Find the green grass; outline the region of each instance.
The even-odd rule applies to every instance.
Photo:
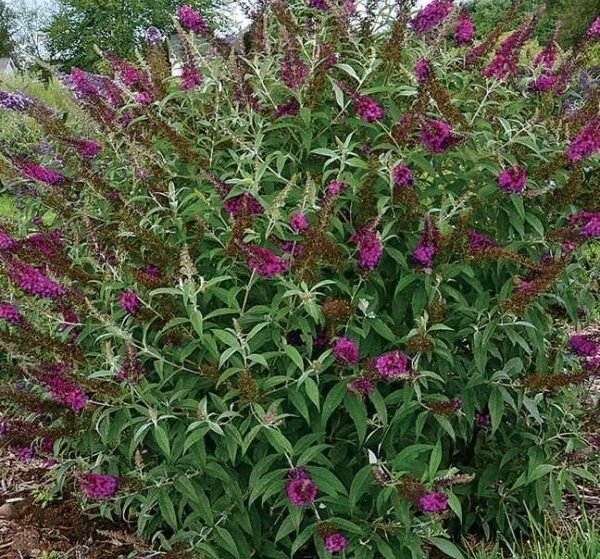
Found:
[[[12,197],[8,196],[4,196],[0,195],[0,217],[14,217],[16,210]]]
[[[17,74],[15,75],[4,75],[0,77],[0,87],[12,91],[21,91],[40,100],[54,108],[61,110],[68,110],[71,106],[68,96],[65,95],[65,91],[63,87],[56,79],[52,78],[47,82],[44,81],[35,76],[24,74]]]
[[[511,544],[505,545],[496,544],[493,549],[484,551],[483,547],[472,554],[470,559],[600,559],[600,533],[598,525],[594,522],[583,518],[581,521],[569,527],[565,526],[558,533],[547,525],[539,525],[532,522],[532,533],[529,539],[515,546]]]

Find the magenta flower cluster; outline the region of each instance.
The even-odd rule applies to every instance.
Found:
[[[487,248],[492,248],[498,246],[494,241],[483,235],[471,230],[467,232],[467,237],[469,245],[470,253],[475,254]]]
[[[308,228],[309,226],[308,220],[304,214],[300,212],[296,212],[291,216],[290,221],[290,226],[294,233],[298,233]]]
[[[419,505],[422,510],[427,513],[437,513],[446,511],[448,508],[448,499],[447,495],[441,492],[432,492],[424,494],[419,500]]]
[[[455,29],[454,40],[455,45],[459,46],[468,44],[472,42],[474,37],[474,28],[473,23],[467,11],[462,9],[458,18],[457,25]]]
[[[13,249],[17,247],[18,243],[9,235],[1,231],[0,232],[0,250],[4,250],[8,251]]]
[[[578,355],[588,357],[593,357],[600,354],[600,346],[593,341],[582,335],[572,335],[570,338],[569,343],[572,351]]]
[[[406,379],[413,375],[410,367],[410,363],[408,358],[400,349],[380,356],[375,361],[375,370],[380,376],[386,380]]]
[[[196,66],[190,65],[186,65],[183,69],[181,76],[180,89],[182,91],[189,91],[193,89],[202,83],[202,77],[200,72]]]
[[[529,26],[523,26],[501,42],[493,60],[483,71],[484,76],[489,77],[494,77],[498,79],[502,79],[517,73],[517,64],[522,46],[527,40],[530,34],[530,30]]]
[[[141,105],[150,105],[152,102],[152,97],[146,92],[138,92],[135,97],[136,102],[140,104]]]
[[[345,190],[349,187],[346,182],[336,180],[332,180],[328,185],[327,191],[329,195],[333,196],[337,196],[341,194]]]
[[[55,230],[50,232],[40,232],[30,235],[25,239],[25,243],[48,258],[54,257],[57,253],[62,244],[59,230]]]
[[[286,272],[289,267],[290,263],[284,260],[266,248],[248,243],[244,243],[242,249],[248,266],[251,270],[256,272],[261,276],[268,279]]]
[[[162,36],[161,31],[156,27],[152,26],[148,27],[145,33],[145,38],[148,44],[154,45],[162,42]]]
[[[363,399],[367,398],[375,389],[375,385],[373,381],[368,378],[364,377],[360,377],[349,382],[346,389],[350,392],[361,395]]]
[[[451,125],[442,121],[430,119],[425,119],[421,127],[420,136],[421,141],[426,148],[433,153],[443,153],[450,149],[460,142],[461,138],[453,133]]]
[[[329,11],[330,7],[329,6],[324,0],[309,0],[308,5],[309,8],[311,8],[319,10],[325,12]]]
[[[453,8],[453,0],[433,0],[416,14],[410,22],[411,28],[419,35],[423,35],[439,26],[450,14]]]
[[[594,20],[594,21],[590,27],[587,32],[587,36],[590,38],[596,38],[600,37],[600,17],[599,17]]]
[[[578,162],[594,154],[600,150],[600,119],[595,119],[578,134],[571,142],[566,153],[566,157],[572,162]]]
[[[353,365],[359,362],[359,349],[357,343],[352,339],[345,337],[341,337],[336,340],[333,346],[333,355],[336,362],[341,365]]]
[[[120,305],[123,310],[129,314],[136,314],[139,309],[140,305],[140,301],[138,296],[136,292],[131,290],[125,290],[120,294],[119,301]]]
[[[79,482],[81,487],[87,496],[90,498],[98,500],[104,500],[114,495],[117,489],[118,484],[118,480],[115,476],[89,473],[81,475]]]
[[[264,209],[258,200],[248,192],[246,191],[240,195],[229,198],[224,201],[223,206],[226,212],[234,217],[239,217],[242,213],[246,213],[249,215],[257,215],[263,213]]]
[[[348,543],[346,538],[342,534],[338,532],[334,532],[326,536],[323,541],[326,551],[332,554],[338,553],[342,551],[347,547]]]
[[[59,374],[49,374],[41,377],[41,381],[45,384],[51,397],[57,402],[63,405],[68,406],[76,413],[82,410],[85,406],[89,399],[82,389],[65,379]]]
[[[549,70],[552,69],[557,59],[557,46],[556,42],[553,37],[536,56],[534,59],[534,66],[542,66]]]
[[[570,216],[569,221],[569,225],[580,225],[579,232],[580,236],[584,238],[596,238],[600,237],[600,212],[592,212],[582,211],[584,212],[579,212]]]
[[[503,191],[509,193],[520,193],[525,189],[527,178],[526,170],[522,167],[518,166],[514,166],[501,171],[497,178],[497,186]]]
[[[427,57],[423,57],[418,60],[415,65],[415,73],[417,80],[421,82],[425,80],[430,70],[430,61]]]
[[[19,326],[26,328],[28,327],[23,316],[19,310],[13,305],[9,303],[5,302],[0,302],[0,319],[3,320],[12,325]]]
[[[397,187],[404,187],[412,185],[414,182],[414,178],[412,173],[409,167],[402,164],[397,164],[392,170],[392,176],[394,183]]]
[[[427,215],[425,221],[424,230],[412,255],[414,260],[423,267],[426,272],[430,272],[433,267],[433,260],[438,251],[439,231],[429,215]]]
[[[274,111],[273,115],[273,119],[275,120],[284,116],[295,116],[299,114],[300,108],[298,101],[294,99],[290,99],[281,105]]]
[[[177,15],[179,22],[183,28],[198,33],[203,33],[208,31],[208,27],[204,19],[190,6],[185,5],[178,8]]]
[[[74,148],[81,157],[85,159],[92,159],[98,155],[102,148],[99,144],[93,141],[89,140],[73,140],[69,142]]]
[[[22,163],[21,170],[24,176],[30,179],[37,181],[42,182],[51,186],[65,181],[66,179],[63,175],[53,170],[37,164],[31,163]]]
[[[544,73],[537,78],[532,81],[529,86],[531,90],[539,92],[544,92],[549,91],[553,88],[557,81],[557,77],[553,75]]]
[[[308,68],[301,59],[295,48],[288,48],[281,61],[280,78],[287,87],[293,90],[299,88],[303,85],[305,80],[308,75]]]
[[[21,111],[24,110],[29,103],[29,100],[23,95],[19,93],[14,93],[0,90],[0,108],[7,110]]]
[[[46,298],[54,299],[65,294],[65,290],[58,284],[52,281],[38,270],[27,264],[15,261],[10,264],[9,275],[12,280],[19,289],[24,292],[31,295],[35,295]]]
[[[377,233],[371,230],[369,226],[365,226],[350,237],[349,242],[356,244],[359,252],[358,257],[358,263],[361,268],[368,270],[374,270],[377,266],[383,254],[383,249]]]
[[[130,345],[126,350],[120,370],[115,376],[115,380],[127,380],[135,383],[146,371],[144,367],[138,358],[135,349]]]
[[[295,506],[305,506],[315,501],[318,492],[317,487],[311,479],[306,469],[304,468],[292,468],[288,473],[288,481],[286,486],[286,490],[290,503]]]
[[[384,117],[384,111],[372,98],[367,96],[357,95],[354,101],[354,107],[357,115],[365,122],[370,123],[380,120]]]

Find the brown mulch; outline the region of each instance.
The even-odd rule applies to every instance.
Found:
[[[54,551],[61,558],[65,557],[77,559],[112,559],[125,558],[133,551],[147,551],[147,549],[127,527],[116,526],[102,519],[92,519],[82,511],[75,497],[65,494],[62,499],[53,501],[44,507],[34,501],[32,490],[41,480],[46,470],[38,459],[22,463],[6,450],[2,449],[3,455],[0,461],[0,559],[36,559]]]

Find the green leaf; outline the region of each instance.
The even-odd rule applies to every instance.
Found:
[[[189,317],[190,315],[190,321],[194,329],[200,338],[203,338],[203,318],[202,314],[199,310],[195,309],[190,312]]]
[[[344,63],[340,63],[336,65],[336,68],[338,68],[342,70],[357,81],[361,81],[356,73],[356,71],[349,65]]]
[[[536,466],[527,479],[527,483],[531,483],[544,476],[548,474],[555,469],[555,466],[550,464],[541,464]]]
[[[228,531],[220,526],[215,526],[216,534],[216,541],[220,547],[224,549],[236,557],[240,557],[237,546],[234,539]]]
[[[277,429],[265,428],[263,432],[269,442],[277,451],[282,453],[290,457],[294,456],[293,455],[293,448],[291,444],[287,438]]]
[[[347,495],[347,490],[343,483],[329,470],[325,468],[316,466],[310,466],[310,472],[311,476],[316,485],[324,492],[330,495]]]
[[[448,503],[451,509],[456,515],[459,519],[462,524],[462,515],[462,507],[459,499],[454,493],[450,492],[448,495]]]
[[[432,537],[428,540],[431,544],[453,559],[465,559],[463,554],[460,550],[455,544],[448,540],[438,537]]]
[[[492,432],[493,433],[497,430],[501,423],[504,411],[504,399],[501,392],[498,388],[494,386],[491,391],[488,403],[491,418]]]
[[[344,394],[346,393],[346,383],[342,381],[333,386],[326,396],[321,415],[323,428],[325,428],[328,419],[339,406],[344,398]]]
[[[285,353],[289,356],[293,363],[303,372],[304,370],[304,363],[302,357],[296,348],[288,344],[283,346]]]
[[[366,437],[367,425],[367,412],[366,407],[361,398],[351,394],[346,394],[344,399],[346,408],[353,421],[355,426],[359,444],[362,445]]]
[[[158,424],[154,426],[153,433],[154,438],[158,445],[160,449],[167,459],[170,459],[171,455],[169,438],[167,433],[165,429],[160,425]]]
[[[304,383],[305,390],[307,395],[311,401],[315,404],[316,408],[319,409],[320,407],[320,395],[319,388],[317,384],[311,377],[307,377]]]
[[[276,534],[275,539],[275,543],[276,543],[291,533],[295,530],[293,518],[289,514],[281,524]]]
[[[305,543],[313,536],[315,528],[315,523],[311,523],[305,527],[295,539],[291,549],[291,555],[296,557],[296,554]]]
[[[169,525],[173,530],[177,530],[178,526],[177,520],[174,508],[173,503],[167,490],[161,490],[158,496],[158,502],[162,517],[166,520]]]
[[[336,101],[340,108],[344,109],[344,94],[340,87],[334,82],[336,81],[332,81],[332,87],[335,95]]]
[[[366,492],[367,488],[373,484],[373,480],[372,465],[370,464],[365,466],[355,475],[350,488],[349,496],[350,504],[354,507],[359,501],[362,495]]]
[[[429,476],[432,480],[435,476],[441,463],[442,457],[442,450],[441,441],[438,439],[437,443],[433,449],[430,457],[429,468]]]

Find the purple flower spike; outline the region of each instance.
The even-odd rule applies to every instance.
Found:
[[[425,512],[430,513],[445,512],[448,508],[448,497],[444,493],[438,492],[434,492],[432,493],[428,493],[422,496],[419,500],[419,507]]]
[[[300,212],[296,212],[291,216],[290,221],[290,226],[294,233],[298,233],[303,230],[308,229],[309,225],[308,221],[304,214]]]
[[[423,35],[439,26],[449,15],[453,8],[453,0],[433,0],[418,12],[413,18],[410,23],[411,27],[417,35]]]
[[[342,551],[347,547],[348,543],[346,539],[340,532],[335,532],[328,535],[324,538],[324,546],[327,552],[333,554],[338,553]]]
[[[336,362],[341,365],[353,365],[359,362],[359,348],[355,341],[345,337],[337,339],[334,344],[333,351],[333,355]]]
[[[5,321],[11,325],[20,326],[27,329],[28,326],[23,317],[21,313],[16,307],[9,303],[5,302],[0,302],[0,319]]]
[[[48,185],[52,186],[66,180],[64,176],[53,170],[37,164],[29,163],[25,163],[21,165],[21,170],[24,176],[30,179],[48,184]]]
[[[139,309],[140,305],[140,301],[135,291],[129,290],[121,293],[119,301],[122,309],[129,314],[135,314]]]
[[[500,173],[497,179],[498,187],[505,192],[510,193],[520,193],[525,189],[527,177],[526,170],[522,167],[516,166],[504,170]]]
[[[572,162],[577,162],[592,155],[600,150],[600,118],[593,121],[576,136],[571,142],[566,153],[567,158]]]
[[[414,183],[414,179],[411,171],[409,167],[405,165],[400,164],[395,166],[392,170],[392,177],[396,186],[399,187],[404,187],[412,185]]]
[[[288,474],[289,481],[286,486],[286,490],[290,503],[295,506],[305,506],[315,501],[318,492],[317,487],[311,479],[304,468],[293,468]]]
[[[184,5],[177,10],[177,16],[182,27],[196,33],[203,33],[208,31],[208,27],[204,19],[190,6]]]
[[[410,363],[408,358],[402,351],[398,350],[382,355],[375,360],[375,368],[378,374],[383,378],[387,380],[404,379],[408,378],[412,376],[412,372],[410,368]]]
[[[370,123],[380,120],[384,117],[384,111],[373,99],[367,96],[362,96],[358,95],[355,100],[354,103],[355,110],[358,116],[365,122]]]
[[[83,474],[80,479],[80,485],[87,496],[92,499],[103,500],[112,496],[116,491],[118,484],[118,480],[116,477],[108,475],[87,473],[89,474]]]
[[[454,40],[454,44],[458,46],[464,45],[468,44],[472,42],[474,37],[474,27],[469,15],[466,10],[462,10],[459,16],[457,26],[455,30]]]
[[[423,145],[433,153],[443,153],[450,149],[460,142],[462,138],[454,134],[451,126],[444,122],[431,119],[426,119],[423,124],[420,131],[420,138]]]
[[[359,252],[358,257],[358,263],[361,268],[368,270],[374,270],[377,266],[383,254],[383,249],[376,232],[370,230],[370,226],[365,226],[350,237],[349,241],[356,244]]]

